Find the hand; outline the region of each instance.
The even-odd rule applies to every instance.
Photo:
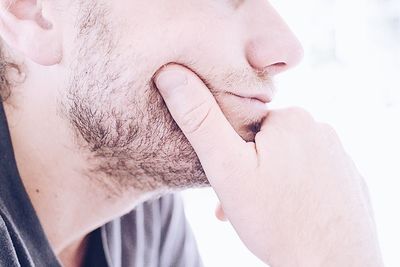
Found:
[[[352,161],[345,152],[337,136],[331,127],[318,123],[306,112],[297,108],[271,111],[263,123],[260,132],[256,135],[255,142],[245,142],[233,129],[223,114],[209,90],[194,73],[179,65],[169,65],[158,73],[155,82],[173,117],[197,153],[207,176],[219,198],[225,214],[246,246],[258,257],[272,266],[382,266],[375,230],[375,227],[363,181]]]
[[[215,211],[215,215],[217,219],[223,222],[227,221],[227,218],[225,214],[221,205],[222,204],[218,204]]]

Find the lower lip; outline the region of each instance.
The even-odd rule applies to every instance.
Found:
[[[229,95],[236,101],[240,102],[240,105],[242,105],[246,106],[246,109],[252,110],[263,111],[267,112],[268,110],[268,104],[261,101],[257,99],[253,98],[247,98],[239,96],[232,94],[227,94]]]

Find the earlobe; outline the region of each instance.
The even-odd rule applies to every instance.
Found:
[[[42,10],[37,1],[33,0],[1,0],[0,15],[0,35],[10,48],[17,50],[25,55],[25,57],[33,61],[38,64],[48,66],[60,63],[62,59],[62,44],[60,35],[52,23],[42,16]]]

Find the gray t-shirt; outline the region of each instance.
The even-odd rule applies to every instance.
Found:
[[[89,234],[89,241],[84,266],[99,267],[197,267],[202,265],[195,241],[185,217],[182,202],[178,195],[168,195],[156,200],[144,203],[128,214],[112,221]],[[35,266],[39,267],[46,266],[57,267],[61,265],[51,248],[19,176],[14,156],[7,124],[2,104],[0,103],[0,267],[28,267]]]

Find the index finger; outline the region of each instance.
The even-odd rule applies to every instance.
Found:
[[[170,65],[165,67],[158,73],[155,79],[155,83],[161,94],[172,116],[191,144],[198,156],[207,176],[210,181],[216,177],[229,173],[229,168],[240,165],[245,157],[251,152],[246,142],[239,136],[225,117],[211,92],[198,76],[186,68],[178,65]]]

